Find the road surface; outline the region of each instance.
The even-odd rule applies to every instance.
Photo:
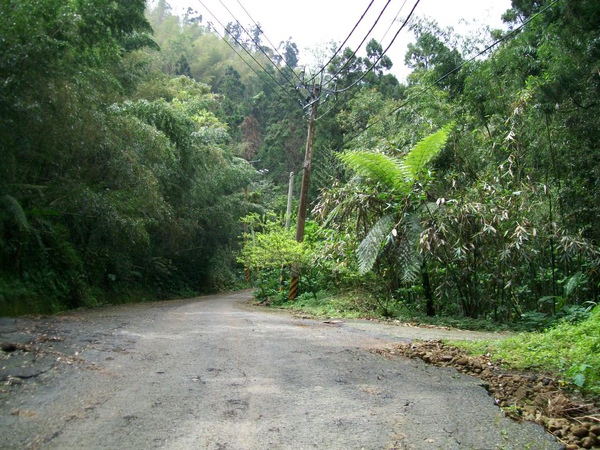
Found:
[[[17,351],[0,353],[0,402],[0,448],[97,449],[538,449],[557,449],[562,447],[540,427],[530,423],[518,424],[504,417],[478,380],[445,368],[429,367],[420,361],[401,358],[387,359],[371,350],[399,341],[433,334],[437,332],[361,322],[324,323],[320,321],[295,318],[283,312],[272,312],[242,303],[251,294],[247,291],[188,300],[103,308],[38,319],[0,319],[0,342],[17,343]]]

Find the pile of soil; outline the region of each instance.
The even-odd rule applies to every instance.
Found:
[[[481,356],[471,356],[455,347],[445,345],[439,340],[419,342],[415,341],[400,344],[375,351],[385,356],[391,357],[399,355],[420,359],[429,364],[445,367],[454,367],[460,372],[480,378],[497,405],[510,417],[516,420],[526,420],[535,422],[543,426],[563,443],[567,450],[583,449],[600,449],[600,410],[597,400],[587,399],[564,388],[563,384],[552,374],[526,373],[502,368],[499,360],[492,361],[491,355]]]

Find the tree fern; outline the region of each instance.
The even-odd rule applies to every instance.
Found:
[[[394,216],[391,214],[383,217],[372,227],[357,249],[357,253],[359,265],[359,273],[363,275],[371,270],[381,250],[383,244],[392,231],[395,224]]]
[[[432,159],[436,157],[445,145],[453,124],[448,124],[440,130],[418,142],[400,162],[401,167],[405,173],[409,173],[413,182],[418,179],[419,174]]]
[[[438,155],[446,142],[452,125],[448,125],[437,132],[422,140],[410,150],[404,158],[398,159],[378,152],[358,151],[346,152],[339,156],[344,165],[364,177],[388,187],[394,195],[409,196],[422,171],[433,158]],[[419,217],[415,214],[405,214],[402,220],[403,224],[402,235],[396,238],[397,245],[396,250],[402,270],[403,281],[415,281],[419,272],[421,260],[415,245],[420,233]],[[404,211],[396,211],[379,219],[360,244],[357,250],[359,265],[359,274],[365,274],[371,270],[383,246],[384,240],[389,237],[395,224],[395,215]]]
[[[398,160],[384,154],[365,151],[350,151],[340,155],[340,158],[345,165],[362,176],[373,181],[378,182],[401,194],[408,194],[411,185]]]

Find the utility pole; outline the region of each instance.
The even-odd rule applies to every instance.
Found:
[[[297,242],[302,242],[304,237],[304,231],[307,212],[307,203],[312,161],[315,130],[315,125],[321,90],[321,86],[314,86],[310,106],[310,115],[305,157],[303,167],[303,173],[298,214],[297,223],[296,238]]]
[[[308,193],[310,182],[310,178],[312,162],[314,137],[315,133],[315,125],[320,97],[321,91],[321,86],[314,85],[311,96],[309,125],[306,146],[305,157],[303,167],[303,173],[298,213],[297,221],[296,238],[297,242],[302,242],[304,237],[304,231],[307,213]],[[293,301],[297,296],[298,287],[300,274],[298,268],[292,268],[292,276],[288,298]]]

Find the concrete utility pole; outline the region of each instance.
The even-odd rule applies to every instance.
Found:
[[[296,237],[297,242],[302,242],[304,237],[304,231],[307,213],[308,193],[310,182],[310,178],[312,163],[314,137],[315,133],[315,125],[320,97],[321,91],[321,86],[314,85],[312,93],[310,107],[310,116],[304,163],[303,166],[303,173],[300,197],[297,222]],[[297,268],[292,268],[292,276],[288,298],[293,301],[297,296],[298,287],[300,274]]]

